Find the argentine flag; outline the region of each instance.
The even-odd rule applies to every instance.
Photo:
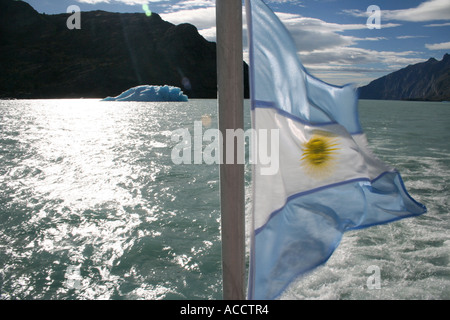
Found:
[[[302,65],[297,55],[297,49],[288,31],[272,11],[260,0],[246,0],[247,23],[249,34],[252,125],[257,137],[260,130],[279,131],[278,145],[268,147],[279,151],[279,169],[273,173],[258,161],[253,162],[253,226],[248,295],[248,299],[273,299],[278,297],[293,279],[326,262],[338,245],[345,231],[368,227],[426,213],[426,208],[408,195],[399,173],[376,158],[369,149],[359,121],[357,109],[358,99],[355,86],[349,85],[341,87],[329,85],[311,76]]]

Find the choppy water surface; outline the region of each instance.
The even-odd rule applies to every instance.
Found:
[[[89,100],[26,100],[0,101],[0,299],[221,299],[220,222],[218,171],[217,165],[175,165],[171,159],[171,151],[176,142],[171,140],[172,131],[185,127],[194,133],[194,122],[203,119],[204,129],[217,127],[216,100],[193,100],[187,103],[102,102]],[[429,212],[423,216],[369,229],[347,233],[338,249],[325,266],[293,284],[281,298],[288,299],[450,299],[449,183],[450,179],[450,104],[440,103],[373,101],[360,101],[360,116],[373,150],[384,160],[400,170],[411,195],[428,207]],[[374,267],[379,269],[380,288],[370,287]],[[247,169],[247,189],[250,189],[250,171]],[[248,196],[247,208],[252,207]]]

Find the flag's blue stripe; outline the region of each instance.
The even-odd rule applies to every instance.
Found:
[[[294,269],[289,272],[284,271],[285,279],[282,281],[278,280],[279,286],[273,286],[263,276],[270,278],[270,270],[265,272],[258,270],[257,274],[262,277],[255,278],[255,277],[250,278],[254,283],[249,284],[250,291],[248,296],[249,300],[270,300],[278,298],[294,280],[303,275],[307,274],[316,268],[326,263],[339,245],[344,234],[342,232],[333,234],[332,239],[327,247],[322,248],[322,251],[326,252],[326,254],[322,255],[311,264],[304,268]],[[254,263],[252,271],[256,273],[254,269],[263,267],[266,265],[266,261],[261,261],[261,251],[257,251],[254,256]],[[258,247],[264,249],[264,244],[270,241],[273,241],[273,237],[262,238],[258,237],[256,240]],[[305,255],[301,252],[290,253],[294,257],[301,257]],[[294,231],[285,229],[282,233],[285,235]],[[299,239],[301,238],[299,230],[295,230],[295,234]],[[273,257],[271,262],[280,261],[279,257]],[[279,248],[283,246],[283,244],[277,244],[276,247]],[[259,242],[260,239],[267,240],[263,243]],[[330,236],[330,232],[328,232],[328,236]],[[258,261],[255,257],[259,257]],[[256,283],[258,286],[254,287]],[[326,232],[328,230],[322,230]]]
[[[398,171],[395,170],[391,171],[387,171],[380,174],[379,176],[372,180],[368,178],[358,178],[339,182],[323,186],[298,193],[292,195],[287,198],[284,206],[276,210],[270,214],[267,223],[255,230],[255,235],[261,232],[273,217],[280,213],[283,209],[290,201],[300,197],[308,195],[328,189],[350,184],[362,182],[367,182],[371,185],[376,184],[378,180],[382,180],[385,175],[390,175],[394,174],[398,177],[399,190],[402,194],[402,196],[406,197],[410,201],[423,210],[421,214],[426,212],[426,207],[422,204],[413,199],[407,191],[403,181]],[[368,224],[353,227],[347,230],[353,230],[360,229],[382,223],[378,223]],[[378,189],[377,191],[380,195],[381,191],[382,190]],[[402,218],[395,219],[394,217],[393,221],[397,220]],[[417,214],[411,214],[414,216]]]
[[[314,189],[310,189],[308,190],[303,192],[297,193],[286,198],[286,201],[284,205],[279,209],[278,209],[270,214],[268,220],[264,225],[259,228],[255,230],[255,235],[256,235],[263,231],[263,230],[270,221],[273,218],[278,214],[282,212],[286,205],[291,201],[303,196],[305,196],[328,189],[337,187],[343,185],[350,184],[358,182],[370,182],[370,179],[366,178],[356,178],[358,179],[354,179],[343,181],[336,183],[323,186]]]
[[[405,209],[410,213],[400,216],[394,217],[390,220],[382,221],[377,221],[369,223],[362,223],[361,225],[352,227],[347,229],[347,231],[361,229],[366,228],[377,225],[384,224],[395,221],[400,220],[404,218],[412,217],[424,214],[427,212],[427,207],[421,203],[415,200],[408,192],[404,183],[403,179],[398,171],[394,171],[391,173],[395,173],[395,184],[399,187],[398,190],[401,196],[405,201],[409,201],[410,207]],[[372,182],[374,184],[385,175],[391,172],[385,172],[377,178]]]
[[[273,214],[268,222],[255,233],[255,246],[256,250],[253,261],[255,277],[249,285],[255,291],[250,291],[249,299],[273,299],[279,296],[290,283],[297,277],[304,274],[325,263],[339,244],[344,232],[390,222],[409,217],[421,215],[426,212],[426,207],[415,201],[408,195],[398,172],[394,171],[384,173],[372,181],[365,179],[357,179],[324,187],[289,197],[287,204]]]
[[[333,121],[328,122],[312,123],[305,120],[297,116],[296,116],[289,112],[278,108],[274,102],[256,100],[252,105],[252,110],[255,110],[257,108],[262,108],[273,109],[279,114],[285,117],[299,122],[305,125],[314,126],[322,126],[338,124],[337,122]]]
[[[305,125],[318,126],[322,126],[338,124],[340,125],[341,124],[335,121],[323,122],[312,123],[305,120],[289,112],[279,108],[274,102],[270,101],[255,100],[251,100],[251,110],[254,111],[258,108],[267,108],[274,109],[278,113],[281,115],[299,122]],[[363,132],[362,128],[357,128],[359,129],[353,132],[349,132],[351,135],[362,134]]]
[[[270,101],[267,101],[255,100],[251,102],[251,108],[254,112],[256,108],[262,108],[273,109],[279,114],[285,117],[306,125],[311,126],[315,126],[319,127],[321,126],[336,125],[340,125],[339,123],[335,121],[315,123],[312,123],[305,120],[277,107],[275,103]],[[363,132],[362,130],[354,132],[350,132],[351,135],[362,134]]]

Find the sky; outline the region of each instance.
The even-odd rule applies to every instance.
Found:
[[[425,61],[432,57],[440,61],[445,53],[450,53],[450,0],[268,0],[264,0],[279,17],[291,33],[296,43],[300,59],[309,72],[324,81],[337,85],[343,85],[347,83],[354,83],[360,86],[380,77],[409,65]],[[196,26],[200,34],[210,41],[215,41],[215,0],[24,0],[39,12],[49,14],[64,13],[70,5],[78,5],[82,11],[103,10],[113,12],[142,12],[150,10],[159,14],[165,20],[175,24],[190,23]],[[369,6],[377,6],[379,10],[379,28],[375,28],[377,22],[373,11],[367,12]],[[248,58],[245,15],[244,13],[244,60]]]

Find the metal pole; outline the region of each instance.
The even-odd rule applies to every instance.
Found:
[[[236,147],[241,144],[234,141],[227,141],[227,130],[243,129],[243,101],[244,97],[243,80],[242,19],[242,0],[216,0],[217,60],[218,101],[219,129],[223,137],[220,171],[220,189],[222,218],[221,219],[222,241],[223,291],[223,299],[228,300],[245,300],[245,217],[244,164],[237,161],[238,151]],[[227,163],[227,149],[228,145],[234,145],[234,163]]]

